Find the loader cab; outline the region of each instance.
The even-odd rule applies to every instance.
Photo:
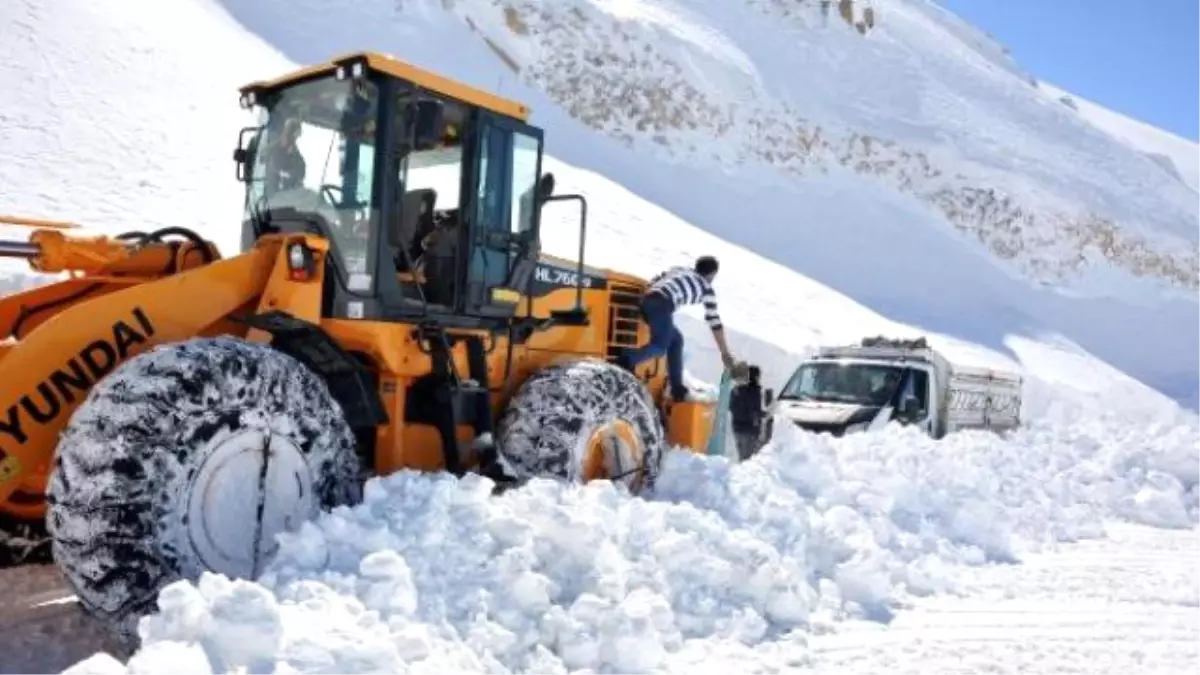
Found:
[[[516,313],[532,279],[539,250],[539,208],[551,195],[553,180],[541,174],[542,130],[526,123],[528,110],[522,105],[462,85],[385,56],[367,53],[355,55],[272,81],[243,88],[242,106],[259,110],[258,124],[242,130],[234,155],[238,178],[246,184],[243,250],[267,233],[309,230],[329,240],[323,314],[331,318],[377,320],[435,320],[446,326],[481,327],[505,325]]]

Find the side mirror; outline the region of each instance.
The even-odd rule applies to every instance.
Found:
[[[896,410],[897,417],[906,420],[914,420],[920,411],[920,404],[916,397],[910,396],[904,396],[901,400]]]
[[[237,145],[232,155],[236,166],[236,177],[239,182],[248,183],[251,175],[249,167],[253,167],[258,144],[261,134],[262,127],[245,127],[239,133]],[[247,142],[247,135],[251,136]]]
[[[547,172],[540,177],[537,188],[537,196],[539,200],[543,202],[553,195],[555,187],[555,179],[553,173]]]
[[[774,394],[773,390],[768,388],[764,390],[763,394],[764,402],[764,407],[769,406],[773,403],[774,399]]]

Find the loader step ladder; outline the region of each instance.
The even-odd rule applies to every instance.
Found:
[[[610,361],[614,360],[620,353],[637,347],[638,328],[641,320],[641,291],[636,287],[612,283],[610,287],[610,302],[611,310],[608,324],[607,345],[607,356]]]

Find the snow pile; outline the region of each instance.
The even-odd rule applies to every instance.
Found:
[[[199,645],[188,664],[205,654],[213,669],[286,667],[304,672],[557,672],[587,668],[623,672],[645,672],[716,651],[735,652],[763,642],[791,642],[788,632],[805,625],[816,598],[805,582],[803,516],[798,495],[769,507],[774,518],[797,533],[793,545],[782,550],[748,530],[732,528],[716,513],[690,505],[630,499],[608,483],[593,483],[581,489],[543,480],[493,499],[490,482],[480,478],[429,477],[405,472],[370,482],[363,506],[335,511],[284,540],[277,560],[257,584],[206,577],[197,585],[178,583],[160,595],[161,614],[143,622],[145,646],[130,662],[130,669],[177,668],[190,643]]]
[[[1067,429],[1037,422],[1005,439],[983,432],[964,432],[936,441],[905,427],[835,439],[782,426],[772,444],[743,465],[673,449],[665,457],[662,475],[649,499],[631,499],[622,489],[604,481],[577,487],[543,479],[493,498],[489,480],[401,473],[369,482],[361,506],[338,509],[282,538],[279,555],[257,583],[206,576],[197,584],[177,583],[160,594],[160,612],[142,621],[143,647],[127,666],[134,672],[187,666],[222,671],[327,672],[645,672],[682,669],[715,660],[733,663],[748,650],[802,663],[805,635],[851,616],[886,621],[907,596],[955,591],[954,566],[1014,561],[1043,545],[1104,535],[1103,519],[1114,514],[1169,527],[1193,527],[1197,518],[1196,440],[1200,425],[1190,417],[1171,426],[1081,425]]]

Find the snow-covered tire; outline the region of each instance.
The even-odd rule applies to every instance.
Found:
[[[360,494],[357,457],[353,434],[323,380],[295,359],[269,347],[229,337],[215,337],[163,345],[130,359],[93,387],[84,403],[75,411],[61,437],[47,491],[49,529],[55,559],[85,610],[112,628],[127,643],[135,642],[137,618],[154,610],[159,589],[178,579],[197,579],[204,570],[242,578],[256,575],[276,547],[275,534],[316,515],[320,510],[357,501]]]
[[[526,380],[508,404],[497,426],[497,455],[500,466],[507,475],[519,481],[537,477],[552,477],[578,482],[601,478],[623,483],[634,493],[650,487],[657,473],[664,444],[664,433],[654,402],[647,389],[630,372],[601,360],[589,358],[556,363],[537,371]]]

